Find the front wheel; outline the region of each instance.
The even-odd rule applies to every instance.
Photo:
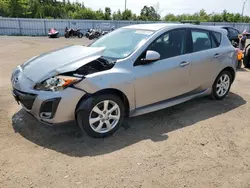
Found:
[[[119,128],[123,121],[125,112],[123,103],[119,97],[115,95],[109,94],[104,94],[102,95],[94,96],[89,98],[85,100],[80,103],[80,107],[77,111],[76,117],[78,124],[82,130],[86,132],[89,136],[94,137],[104,137],[108,136],[112,134]]]
[[[216,79],[214,83],[212,88],[212,92],[211,94],[213,98],[217,100],[221,100],[221,99],[225,98],[229,91],[232,83],[232,74],[228,71],[222,71]]]
[[[83,33],[79,32],[78,34],[78,38],[82,38],[83,37]]]

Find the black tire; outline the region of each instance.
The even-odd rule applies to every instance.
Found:
[[[94,36],[93,35],[89,35],[88,39],[89,37],[89,41],[90,40],[94,39]]]
[[[249,57],[250,53],[250,49],[246,49],[248,50],[244,55],[243,61],[244,67],[249,68],[250,68],[250,58]]]
[[[78,34],[78,38],[82,38],[83,37],[83,33],[79,32]]]
[[[125,109],[124,105],[122,101],[118,96],[111,94],[100,94],[102,95],[98,95],[90,97],[80,102],[79,106],[76,112],[76,118],[77,122],[83,132],[84,130],[88,135],[92,137],[99,138],[106,137],[112,135],[121,125],[124,119],[125,113]],[[96,105],[105,100],[109,100],[114,102],[119,106],[120,110],[120,118],[118,121],[118,122],[114,128],[107,132],[103,133],[96,132],[91,126],[89,122],[89,118],[92,110]]]
[[[211,97],[216,100],[221,100],[226,97],[228,93],[230,90],[233,79],[231,72],[230,72],[226,70],[225,70],[221,72],[217,77],[213,84],[212,89]],[[217,83],[218,85],[220,78],[224,75],[228,75],[229,77],[229,85],[228,89],[225,94],[224,94],[221,96],[218,95],[217,90]]]

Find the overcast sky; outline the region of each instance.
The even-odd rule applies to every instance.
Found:
[[[168,13],[180,14],[183,13],[193,13],[198,11],[203,8],[209,13],[214,12],[222,12],[225,8],[230,12],[241,13],[242,9],[243,1],[245,0],[127,0],[127,8],[138,14],[140,13],[141,8],[145,5],[154,5],[158,2],[160,6],[160,10],[162,10],[161,14],[162,16]],[[84,2],[85,6],[96,10],[100,8],[104,9],[105,6],[111,7],[112,12],[119,9],[124,10],[125,0],[78,0],[78,2]],[[248,0],[249,2],[246,3],[244,15],[250,15],[250,0]],[[77,0],[70,0],[75,1]]]

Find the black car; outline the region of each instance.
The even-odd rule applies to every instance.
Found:
[[[228,33],[228,36],[229,40],[233,43],[231,44],[236,43],[238,47],[239,40],[238,36],[240,33],[241,32],[237,29],[233,27],[226,26],[222,26],[221,28],[226,29]]]

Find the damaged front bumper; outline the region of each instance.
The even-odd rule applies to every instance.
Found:
[[[65,88],[64,90],[56,91],[39,91],[34,89],[34,82],[33,82],[22,74],[22,72],[15,70],[13,73],[11,80],[13,89],[12,93],[16,101],[21,104],[24,109],[31,114],[40,121],[49,124],[56,124],[75,120],[75,109],[78,103],[82,97],[86,94],[84,91],[76,89],[72,87]]]
[[[83,91],[72,88],[68,88],[62,91],[58,92],[41,91],[36,93],[31,93],[20,91],[14,88],[13,90],[13,94],[15,98],[22,106],[25,110],[31,114],[37,119],[42,122],[53,125],[54,124],[58,124],[75,120],[75,112],[77,104],[85,93]]]

